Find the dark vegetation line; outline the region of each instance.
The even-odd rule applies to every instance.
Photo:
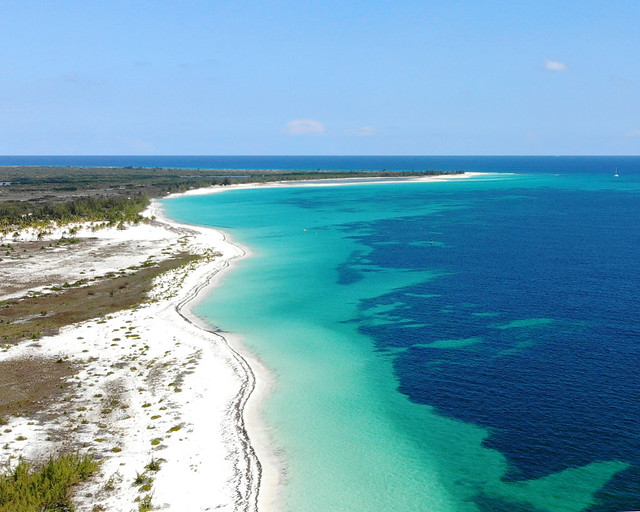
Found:
[[[77,222],[105,222],[109,225],[119,225],[123,223],[139,222],[143,219],[140,214],[149,204],[149,197],[144,194],[130,198],[118,197],[86,197],[60,202],[10,201],[0,202],[0,229],[4,234],[29,227],[39,227],[46,228],[54,222],[60,225]]]

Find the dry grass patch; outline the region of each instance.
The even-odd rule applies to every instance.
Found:
[[[41,336],[56,334],[61,327],[133,307],[145,301],[147,293],[151,289],[153,279],[164,272],[177,268],[196,260],[201,257],[187,253],[180,253],[174,257],[150,266],[142,266],[131,274],[111,277],[97,282],[80,281],[55,288],[57,292],[44,295],[0,302],[0,342],[11,343],[30,338],[35,339]]]
[[[52,402],[69,393],[68,385],[64,382],[78,371],[77,364],[68,361],[39,358],[21,358],[7,361],[0,361],[0,417],[14,415],[32,415],[46,410]]]
[[[40,251],[62,247],[73,244],[76,247],[90,248],[98,238],[90,237],[78,238],[62,236],[59,240],[51,240],[21,241],[10,243],[0,244],[0,256],[5,259],[27,259],[35,255],[39,255]]]

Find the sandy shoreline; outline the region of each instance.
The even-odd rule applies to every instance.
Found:
[[[154,202],[145,214],[158,220],[149,225],[93,232],[85,227],[76,236],[94,238],[92,252],[77,257],[64,253],[28,260],[10,271],[26,273],[24,290],[0,290],[4,298],[27,292],[34,266],[50,285],[121,269],[150,258],[160,258],[186,250],[206,256],[202,262],[172,271],[158,278],[151,293],[154,300],[141,306],[63,328],[60,334],[2,347],[0,361],[29,357],[80,361],[81,369],[70,381],[76,389],[70,401],[53,406],[46,421],[25,417],[9,418],[1,434],[2,455],[36,460],[72,447],[93,453],[103,461],[99,475],[78,491],[78,511],[105,510],[127,512],[137,509],[137,502],[148,494],[158,509],[188,511],[221,510],[250,512],[276,510],[282,472],[267,431],[260,419],[260,407],[272,386],[270,374],[257,358],[242,348],[242,342],[237,335],[220,332],[192,314],[192,308],[220,281],[237,260],[247,255],[246,249],[230,242],[224,233],[215,229],[180,224],[164,217],[158,203]],[[179,195],[206,194],[235,189],[288,186],[338,186],[365,183],[448,180],[474,176],[482,173],[458,175],[403,179],[290,182],[216,187],[194,190]],[[162,460],[161,469],[153,474],[152,491],[133,484],[151,460]],[[106,258],[103,245],[115,248]],[[65,270],[60,272],[58,261],[65,261]]]
[[[51,285],[121,270],[153,257],[160,259],[184,250],[203,255],[205,260],[171,271],[157,278],[152,292],[153,302],[63,328],[59,334],[2,346],[0,362],[34,358],[77,362],[81,370],[68,381],[74,393],[63,403],[55,404],[38,417],[7,417],[0,433],[3,460],[41,460],[69,449],[92,453],[102,460],[100,473],[78,491],[78,511],[105,510],[127,512],[138,509],[139,500],[150,494],[157,509],[188,511],[205,510],[256,511],[261,469],[245,427],[245,405],[255,386],[254,371],[222,335],[192,316],[190,308],[235,260],[247,254],[241,248],[228,242],[222,232],[207,228],[187,226],[163,219],[148,225],[96,231],[84,227],[74,236],[94,239],[89,251],[81,249],[78,255],[72,245],[52,254],[37,254],[22,261],[3,262],[3,273],[11,274],[14,282],[22,273],[25,285],[21,293],[14,287],[1,298],[20,296],[31,288],[33,268]],[[152,490],[133,484],[141,473],[153,477]],[[152,474],[144,469],[153,460],[161,460],[161,469]],[[156,202],[146,215],[160,217]],[[56,265],[56,258],[66,263],[62,269]]]
[[[250,256],[249,249],[231,241],[225,232],[215,229],[224,242],[236,248],[237,253],[234,257],[226,259],[222,264],[223,268],[209,275],[207,280],[188,298],[177,308],[180,315],[187,321],[216,336],[226,345],[245,374],[245,380],[240,389],[233,406],[235,412],[236,430],[240,435],[247,470],[251,475],[250,486],[247,490],[251,502],[255,504],[255,510],[266,512],[277,510],[278,489],[281,482],[282,463],[274,452],[269,435],[261,418],[261,407],[273,388],[273,379],[265,365],[253,354],[244,348],[240,337],[233,333],[216,331],[202,319],[194,314],[193,310],[200,300],[205,299],[209,292],[216,287],[223,276],[221,271],[231,270],[238,259]],[[158,203],[154,203],[148,214],[160,219],[169,225],[186,226],[194,230],[202,227],[184,224],[179,224],[165,216]],[[177,197],[183,194],[177,194],[170,197]]]
[[[402,183],[433,182],[441,182],[481,176],[488,176],[495,173],[481,172],[466,172],[457,174],[399,178],[393,177],[353,178],[344,178],[321,180],[307,180],[285,181],[258,183],[205,187],[169,195],[167,198],[171,198],[185,196],[204,195],[221,192],[227,190],[263,188],[300,187],[355,186],[356,185],[369,184],[374,185],[379,184]]]

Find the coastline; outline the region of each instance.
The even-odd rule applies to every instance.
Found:
[[[248,251],[239,245],[230,242],[226,233],[217,229],[179,223],[166,217],[157,201],[153,201],[145,213],[149,216],[153,216],[168,226],[178,229],[213,231],[219,236],[219,241],[215,246],[218,250],[222,247],[228,247],[216,267],[204,273],[193,288],[185,290],[184,296],[175,306],[175,311],[184,322],[211,335],[229,352],[231,365],[237,375],[240,384],[235,395],[227,405],[232,425],[232,432],[227,432],[225,438],[234,446],[233,451],[236,457],[234,469],[237,480],[235,492],[237,496],[234,509],[243,512],[257,512],[259,491],[262,474],[261,464],[252,445],[245,423],[244,411],[257,385],[256,377],[252,368],[238,350],[238,342],[233,346],[222,332],[209,325],[199,317],[193,313],[193,308],[213,289],[217,286],[224,272],[230,270],[235,261],[248,255]]]
[[[249,365],[238,351],[239,339],[230,344],[226,337],[190,313],[194,305],[246,251],[228,241],[223,232],[205,227],[184,225],[162,217],[155,201],[144,214],[161,218],[150,224],[93,232],[88,225],[78,226],[77,239],[92,240],[91,250],[81,249],[78,255],[70,245],[50,254],[35,254],[4,269],[23,274],[25,285],[21,292],[3,289],[3,298],[28,295],[29,290],[46,293],[46,287],[34,285],[32,267],[41,270],[51,286],[76,279],[115,271],[126,274],[126,266],[187,251],[203,256],[203,260],[169,271],[156,278],[151,294],[152,300],[139,306],[63,327],[58,334],[1,346],[0,363],[27,360],[68,361],[78,366],[78,372],[59,385],[73,389],[63,402],[55,402],[37,416],[11,416],[4,418],[0,441],[4,445],[2,455],[16,462],[19,457],[37,462],[70,450],[91,453],[102,462],[99,474],[78,489],[76,501],[77,511],[106,510],[128,512],[147,494],[157,509],[257,511],[261,467],[246,429],[244,411],[257,383],[253,367],[259,368],[259,361]],[[141,474],[153,482],[151,490],[134,484]],[[161,461],[160,470],[151,474],[144,468],[152,461]],[[20,240],[29,239],[30,233],[23,233]],[[63,230],[56,230],[52,236],[60,236]],[[260,376],[260,382],[268,382],[267,376]]]
[[[282,471],[282,462],[276,455],[266,427],[261,418],[261,407],[273,389],[273,377],[259,358],[244,347],[241,337],[236,334],[218,330],[193,313],[193,309],[217,287],[225,272],[231,271],[238,260],[251,256],[250,250],[236,242],[231,241],[229,235],[220,229],[180,223],[167,217],[158,202],[154,201],[148,211],[148,216],[154,216],[169,225],[214,231],[220,235],[222,241],[236,249],[239,253],[221,262],[221,267],[207,276],[206,281],[193,290],[190,296],[176,306],[176,311],[187,322],[213,335],[228,348],[244,375],[244,380],[230,406],[234,412],[235,427],[242,447],[243,461],[247,478],[247,488],[248,502],[253,504],[255,511],[268,512],[277,510],[276,504]],[[167,197],[178,197],[189,193],[175,194]]]
[[[268,368],[252,353],[245,348],[239,336],[233,333],[213,331],[209,325],[193,313],[193,309],[217,284],[217,280],[222,276],[217,274],[199,290],[190,302],[186,303],[185,319],[218,336],[238,358],[239,364],[245,368],[248,381],[246,385],[246,394],[242,396],[243,390],[238,394],[237,411],[238,416],[246,415],[244,426],[239,429],[246,435],[247,455],[256,465],[258,477],[255,481],[256,488],[251,490],[257,494],[257,512],[270,512],[278,510],[279,489],[284,479],[285,463],[278,455],[275,447],[261,416],[261,406],[271,393],[273,385],[273,377]],[[337,180],[308,180],[272,182],[261,184],[245,184],[205,187],[168,195],[164,199],[220,193],[231,190],[290,187],[325,187],[415,182],[440,182],[455,179],[467,178],[493,174],[481,172],[469,172],[462,174],[454,174],[447,176],[435,176],[398,178],[348,178]],[[198,229],[202,227],[188,224],[179,224],[166,216],[160,206],[156,203],[156,216],[165,222]],[[206,228],[219,232],[225,241],[239,248],[243,253],[241,257],[250,256],[250,250],[234,242],[230,242],[227,233],[217,228]],[[228,261],[225,270],[232,269],[235,258]]]
[[[144,214],[157,219],[152,225],[94,232],[84,225],[76,236],[114,242],[118,255],[125,245],[131,250],[113,261],[92,260],[88,266],[82,258],[67,269],[83,275],[90,265],[96,274],[135,262],[142,263],[149,255],[160,258],[186,250],[205,256],[205,261],[167,272],[155,280],[150,303],[65,327],[58,334],[5,347],[0,354],[0,361],[22,358],[50,358],[79,361],[80,369],[67,383],[78,387],[67,404],[54,404],[47,420],[32,421],[27,417],[10,417],[0,440],[5,446],[5,455],[35,460],[80,446],[102,460],[100,475],[79,488],[77,511],[93,511],[97,500],[104,510],[128,512],[144,492],[132,484],[149,461],[163,460],[161,470],[153,474],[153,505],[160,509],[179,510],[222,510],[251,512],[275,510],[283,471],[259,411],[272,386],[273,377],[256,356],[247,351],[237,335],[216,330],[194,314],[193,309],[248,250],[230,241],[219,229],[182,224],[165,217],[159,204],[154,201]],[[235,189],[307,186],[344,186],[360,184],[457,179],[485,173],[470,174],[395,180],[383,178],[371,180],[288,182],[203,188],[169,196],[206,194]],[[72,430],[71,438],[59,435],[62,430]],[[107,398],[116,396],[106,407]],[[124,332],[125,342],[118,336]]]
[[[441,182],[453,180],[465,179],[482,176],[490,176],[497,173],[481,172],[465,172],[458,174],[442,175],[418,177],[406,177],[402,178],[390,177],[354,178],[343,178],[323,180],[310,180],[278,181],[262,183],[255,183],[224,185],[225,186],[217,185],[189,190],[184,192],[170,194],[164,199],[186,196],[204,195],[221,192],[227,190],[263,188],[298,187],[315,187],[348,186],[368,184],[374,185],[381,184],[406,183],[435,182]]]

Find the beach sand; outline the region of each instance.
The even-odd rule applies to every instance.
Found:
[[[30,290],[45,291],[47,286],[99,276],[140,264],[152,257],[158,260],[185,250],[205,256],[203,260],[169,272],[157,278],[151,293],[153,300],[138,307],[65,327],[58,335],[1,346],[0,362],[28,358],[75,362],[80,370],[67,383],[73,390],[64,400],[47,405],[37,416],[9,417],[0,430],[0,454],[7,460],[41,460],[66,450],[92,453],[102,460],[100,472],[77,490],[77,511],[107,510],[112,512],[137,510],[139,502],[148,496],[158,510],[195,511],[215,510],[238,511],[276,510],[283,465],[273,451],[268,432],[260,421],[260,406],[272,387],[270,374],[257,358],[242,348],[242,339],[207,325],[191,313],[191,307],[224,277],[223,271],[248,254],[246,249],[230,242],[221,231],[203,227],[182,225],[164,218],[158,204],[154,202],[144,214],[155,221],[121,230],[109,229],[93,231],[87,226],[79,226],[75,237],[87,243],[3,263],[0,299],[23,296]],[[346,180],[339,183],[303,182],[218,187],[188,191],[185,195],[202,194],[249,187],[350,185],[363,181]],[[409,181],[437,181],[473,176],[477,172],[445,177],[425,177]],[[161,462],[158,472],[145,468],[152,461]],[[35,233],[23,233],[20,239],[35,238]],[[59,237],[63,230],[57,230],[50,237]],[[380,179],[374,182],[408,181]]]
[[[188,310],[196,298],[216,282],[222,272],[246,252],[225,240],[224,234],[212,229],[180,225],[163,219],[122,230],[110,229],[94,231],[81,226],[75,238],[92,240],[87,246],[68,245],[58,250],[3,263],[2,299],[24,295],[29,290],[45,290],[45,284],[51,285],[99,276],[145,262],[151,256],[160,259],[184,250],[205,256],[205,261],[168,272],[155,280],[151,303],[63,328],[59,334],[2,346],[0,362],[26,358],[54,360],[79,364],[79,371],[68,381],[73,390],[64,401],[52,404],[35,416],[7,417],[0,434],[1,454],[5,460],[25,459],[38,461],[66,450],[92,453],[102,460],[100,473],[77,491],[77,511],[103,510],[129,512],[138,508],[139,500],[150,494],[155,508],[182,511],[210,510],[257,511],[257,490],[261,470],[247,434],[243,411],[256,382],[252,369],[222,335],[195,319]],[[139,475],[153,477],[152,490],[133,484]],[[161,462],[159,472],[144,469],[153,460]],[[155,203],[145,215],[161,217]],[[35,234],[24,233],[19,240],[24,240]]]

